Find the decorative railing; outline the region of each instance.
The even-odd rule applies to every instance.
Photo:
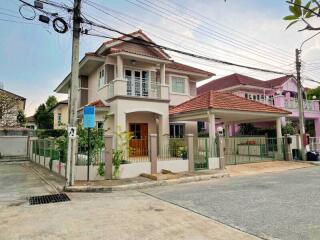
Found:
[[[118,95],[132,96],[146,98],[155,98],[160,99],[161,97],[161,87],[160,83],[150,82],[144,78],[143,81],[138,84],[139,83],[134,82],[134,84],[130,81],[127,80],[122,82],[121,84],[115,84],[116,80],[114,81],[109,82],[106,86],[107,86],[107,94],[108,98]]]
[[[305,110],[314,111],[319,111],[319,108],[318,102],[317,102],[313,100],[304,100],[304,108]],[[297,99],[292,99],[290,100],[286,99],[285,102],[285,108],[290,109],[298,109],[299,106],[298,101]],[[318,107],[316,107],[317,105]],[[315,104],[316,103],[318,104]]]

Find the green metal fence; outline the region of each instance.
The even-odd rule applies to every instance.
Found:
[[[51,171],[52,169],[52,161],[55,160],[59,160],[60,163],[66,163],[67,157],[67,149],[60,149],[58,148],[56,140],[52,139],[39,139],[33,141],[32,153],[35,158],[35,162],[40,162],[40,157],[43,157],[50,158],[49,165]]]
[[[217,143],[217,139],[215,138],[195,138],[194,141],[194,158],[195,168],[196,170],[203,169],[208,169],[209,167],[209,158],[213,158],[218,156],[217,151],[218,150]]]
[[[267,161],[280,160],[285,160],[284,145],[284,138],[270,138],[262,137],[256,136],[258,137],[235,137],[225,138],[225,160],[227,165],[247,163],[251,163]]]

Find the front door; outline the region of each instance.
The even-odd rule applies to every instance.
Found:
[[[148,154],[148,124],[146,123],[131,123],[129,126],[133,137],[130,141],[130,155],[131,157],[138,156],[147,156]]]

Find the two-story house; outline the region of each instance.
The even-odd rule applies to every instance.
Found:
[[[14,93],[1,88],[0,89],[0,128],[15,127],[20,127],[20,124],[18,123],[17,116],[19,112],[19,111],[24,112],[26,104],[26,98],[25,98]]]
[[[265,81],[238,74],[233,74],[212,81],[197,88],[197,94],[202,94],[207,91],[211,90],[225,92],[230,92],[236,95],[252,100],[257,101],[280,108],[285,109],[292,113],[286,117],[282,117],[282,125],[285,125],[287,121],[298,122],[299,113],[298,109],[297,92],[297,83],[294,77],[286,76]],[[320,119],[319,100],[308,100],[304,99],[304,113],[305,119],[309,119],[314,121],[315,129],[315,133],[317,137],[320,137]],[[254,124],[258,127],[262,127],[267,128],[272,126],[273,122],[266,121]],[[236,125],[231,126],[232,135],[239,131],[239,126],[235,124]],[[217,126],[223,126],[223,123],[219,122]],[[304,93],[304,98],[306,97]]]
[[[94,53],[87,53],[80,62],[79,80],[80,84],[79,97],[79,115],[81,120],[83,106],[88,105],[96,106],[96,117],[97,125],[112,132],[128,130],[133,133],[135,142],[148,150],[148,134],[155,134],[159,136],[160,144],[164,144],[169,137],[182,137],[186,133],[197,133],[197,122],[169,122],[169,108],[175,106],[196,96],[196,83],[209,78],[215,74],[206,71],[175,62],[171,58],[167,53],[158,48],[146,46],[142,40],[153,41],[140,30],[129,34],[135,38],[128,36],[123,36],[115,40],[104,42]],[[56,89],[57,93],[68,93],[71,79],[70,73]],[[108,118],[104,117],[108,114]]]
[[[64,129],[67,127],[68,123],[69,116],[68,109],[68,100],[64,100],[59,102],[48,111],[51,111],[53,113],[54,119],[54,123],[53,128],[56,129]]]

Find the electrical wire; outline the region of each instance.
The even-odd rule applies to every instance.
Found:
[[[137,28],[136,26],[132,24],[132,21],[128,22],[119,17],[113,15],[108,12],[104,11],[103,8],[107,9],[108,10],[105,6],[97,4],[94,4],[93,6],[92,1],[87,0],[85,3],[94,8],[104,13],[105,14],[115,18],[119,21],[123,22],[135,28]],[[274,65],[260,61],[256,59],[253,59],[249,57],[245,57],[234,52],[230,51],[230,53],[234,53],[233,54],[243,58],[249,58],[249,59],[263,64],[268,65],[274,68],[277,68]],[[163,37],[157,35],[152,32],[151,31],[150,35],[154,35],[166,42],[172,42],[168,40],[168,36],[165,36],[165,38],[161,38]],[[221,50],[224,54],[224,58],[225,56],[225,52],[229,52],[228,51],[227,49],[222,49],[221,47]],[[195,51],[190,48],[188,48],[188,51],[197,52],[199,53],[199,50],[195,50]],[[98,20],[97,18],[91,17],[103,24],[105,24]],[[187,49],[187,48],[180,45],[178,46],[181,47],[185,49]],[[117,12],[117,15],[122,14],[116,11],[114,12]],[[209,50],[205,52],[207,53],[208,51],[210,52],[213,50]],[[186,37],[182,36],[185,38],[188,38]],[[175,44],[176,46],[176,41]]]

